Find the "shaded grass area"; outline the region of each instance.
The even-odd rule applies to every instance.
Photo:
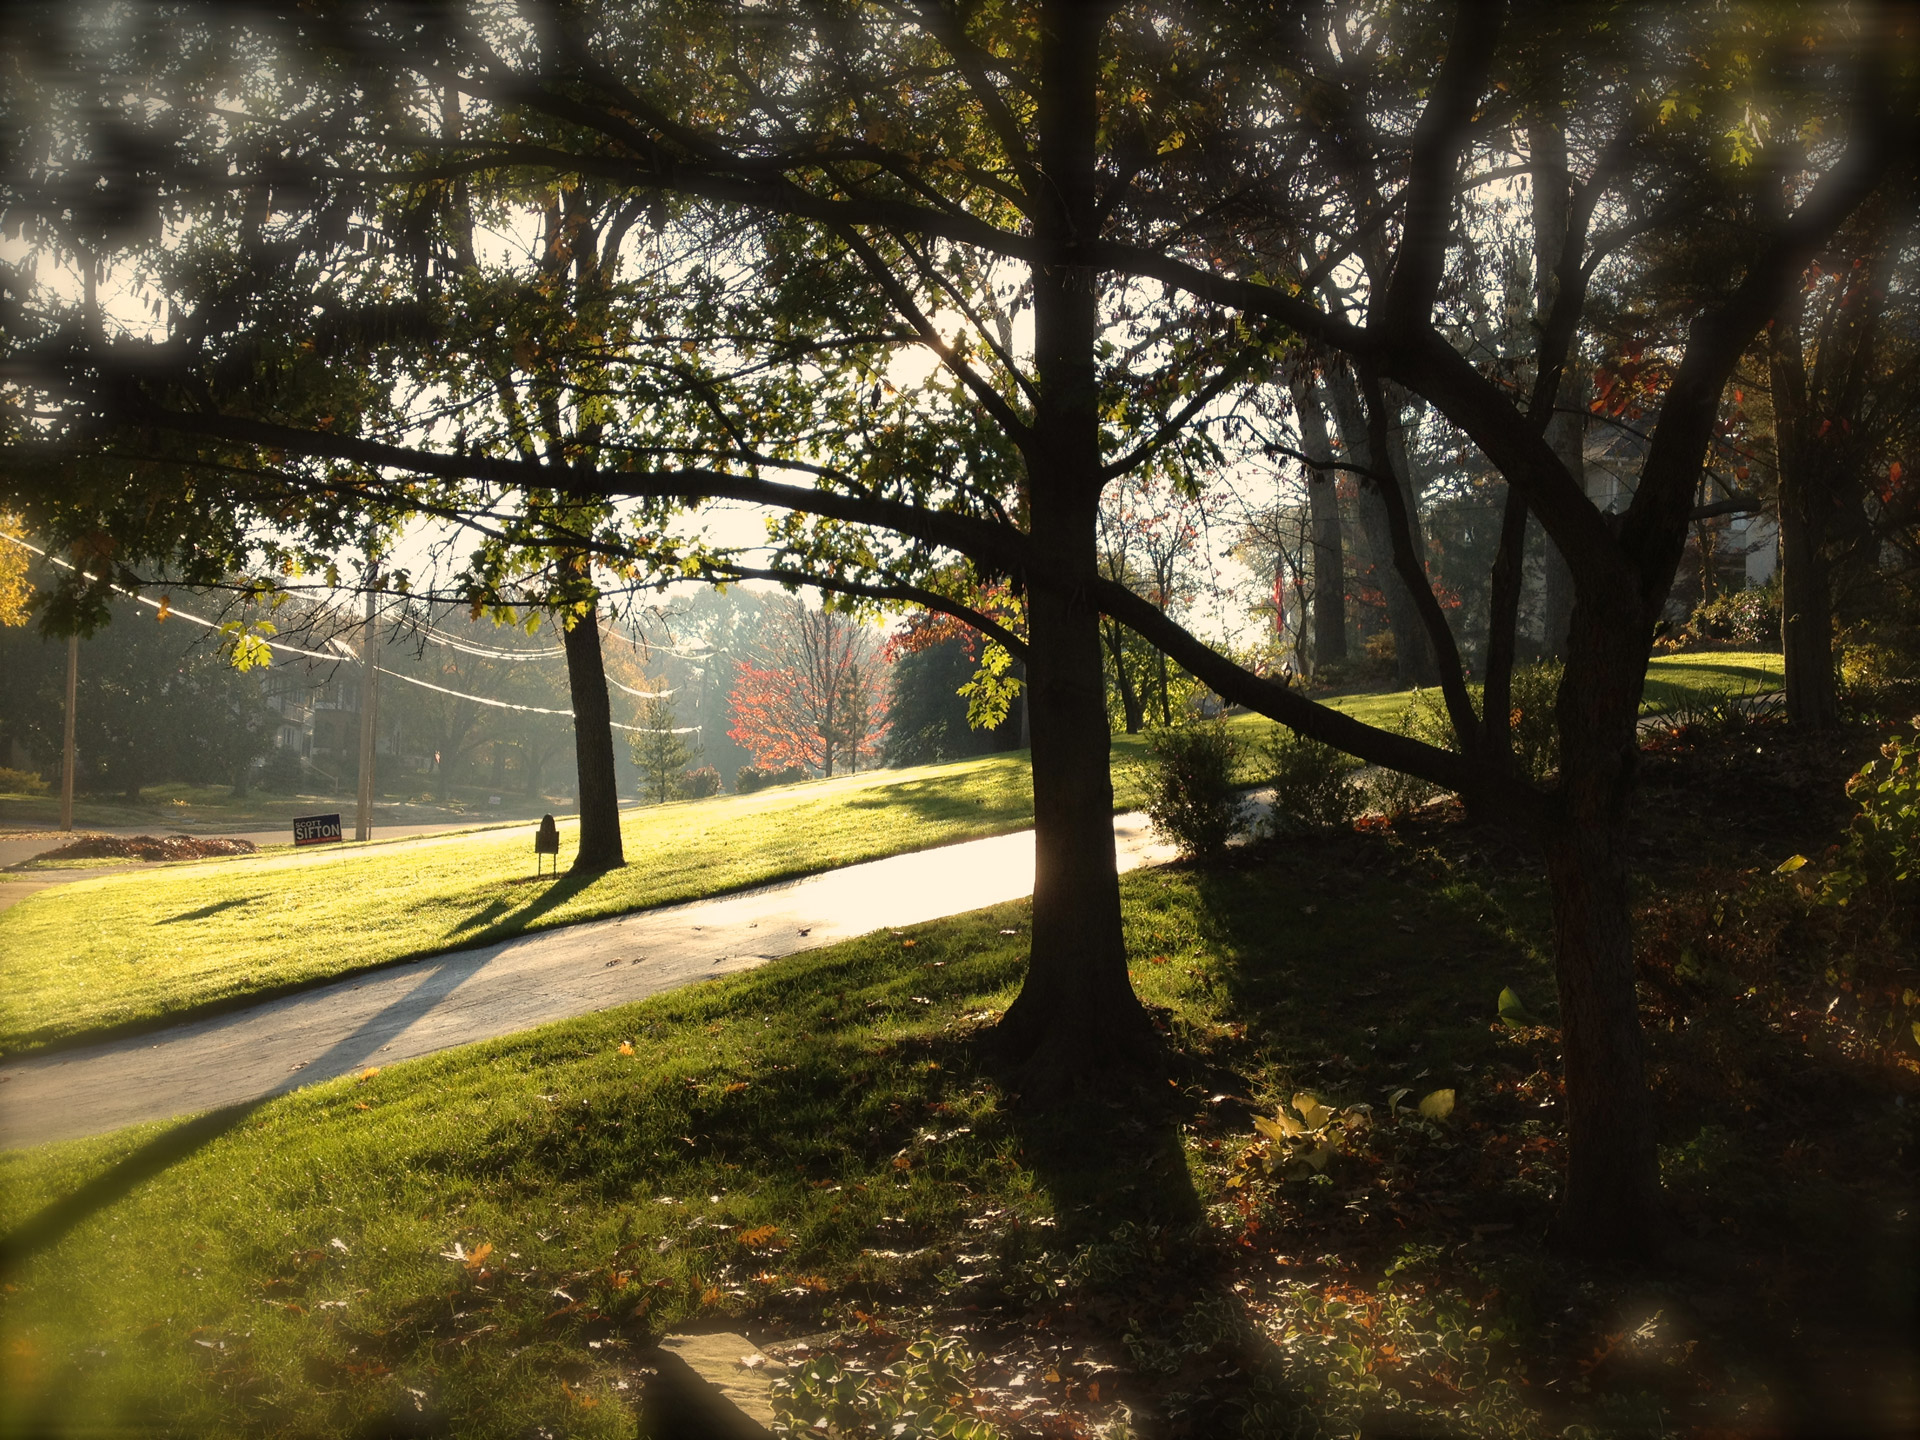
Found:
[[[913,849],[1015,831],[1030,822],[1031,802],[1025,756],[1003,755],[920,770],[877,772],[738,796],[645,808],[622,819],[628,866],[602,875],[535,879],[528,831],[409,843],[319,857],[269,856],[76,882],[0,913],[0,1045],[12,1052],[256,997],[435,951],[486,944],[524,932],[693,899]],[[575,829],[564,825],[562,867],[571,859]]]
[[[1728,651],[1656,656],[1649,660],[1642,704],[1642,713],[1658,713],[1709,697],[1746,694],[1777,689],[1782,684],[1783,658],[1777,653]],[[1325,702],[1369,724],[1397,730],[1413,691],[1338,696]]]
[[[1194,1125],[1212,1125],[1212,1072],[1229,1053],[1250,1065],[1261,1094],[1326,1069],[1313,1036],[1349,1005],[1381,1022],[1337,1070],[1355,1085],[1485,1062],[1487,994],[1472,957],[1499,954],[1498,974],[1523,985],[1540,964],[1474,886],[1405,897],[1382,876],[1357,883],[1358,924],[1313,874],[1296,874],[1279,909],[1271,867],[1219,874],[1173,871],[1128,878],[1126,897],[1137,984],[1191,1049],[1170,1085],[1131,1097],[1117,1127],[1107,1106],[1042,1116],[1017,1102],[969,1041],[973,1028],[1010,999],[1023,962],[1025,906],[1009,906],[780,962],[748,976],[212,1117],[169,1148],[165,1125],[3,1157],[0,1168],[15,1261],[0,1309],[9,1337],[8,1414],[17,1433],[63,1433],[165,1415],[183,1432],[361,1433],[425,1417],[436,1430],[479,1435],[622,1433],[637,1351],[664,1327],[726,1318],[818,1329],[896,1297],[953,1290],[986,1265],[992,1287],[1057,1288],[1071,1251],[1128,1223],[1199,1224],[1211,1182]],[[1231,1016],[1270,1008],[1278,1022],[1253,1034]],[[123,1195],[112,1176],[128,1163],[140,1180]],[[1450,960],[1424,960],[1437,936]]]
[[[665,1329],[726,1325],[769,1347],[801,1339],[877,1368],[918,1333],[962,1333],[979,1353],[970,1405],[1011,1435],[1458,1434],[1898,1434],[1913,1393],[1913,1109],[1920,1067],[1880,1026],[1910,955],[1889,917],[1834,919],[1752,862],[1836,832],[1846,758],[1752,734],[1649,758],[1650,832],[1640,908],[1663,1165],[1677,1243],[1664,1268],[1625,1274],[1563,1265],[1540,1242],[1564,1166],[1542,886],[1526,856],[1440,807],[1396,829],[1267,847],[1219,870],[1173,867],[1123,880],[1132,975],[1170,1037],[1166,1074],[1042,1109],[972,1043],[1018,984],[1026,907],[1015,905],[858,941],[621,1010],[302,1091],[251,1110],[0,1157],[0,1217],[14,1241],[0,1304],[11,1432],[69,1434],[152,1420],[195,1434],[629,1435],[645,1347]],[[1374,1107],[1320,1174],[1285,1157],[1251,1125],[1305,1091],[1335,1107]],[[1828,964],[1878,954],[1872,978],[1827,1010]],[[1389,1117],[1389,1096],[1455,1092],[1447,1118]],[[1499,988],[1512,985],[1545,1025],[1513,1030],[1493,1018]]]

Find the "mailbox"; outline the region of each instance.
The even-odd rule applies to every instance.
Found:
[[[559,837],[554,817],[549,813],[542,818],[535,837],[536,863],[536,874],[541,873],[541,857],[549,854],[555,857],[555,874],[557,870],[559,850]]]

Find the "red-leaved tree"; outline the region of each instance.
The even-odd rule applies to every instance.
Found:
[[[759,641],[759,663],[740,661],[730,699],[734,727],[729,737],[753,754],[756,767],[775,770],[794,765],[831,777],[837,765],[849,771],[878,756],[887,728],[881,658],[871,630],[837,612],[809,609],[797,600],[787,599],[768,607]]]

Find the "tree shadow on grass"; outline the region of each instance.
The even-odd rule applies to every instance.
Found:
[[[1449,867],[1400,837],[1354,834],[1267,845],[1222,868],[1167,872],[1162,883],[1193,887],[1210,962],[1210,983],[1224,987],[1229,1010],[1269,1047],[1276,1047],[1329,1084],[1373,1089],[1444,1076],[1491,1061],[1501,1049],[1492,1027],[1502,990],[1512,987],[1534,1014],[1551,1021],[1557,1001],[1551,966],[1544,953],[1545,899],[1524,893],[1530,875],[1520,855],[1497,855],[1499,896],[1490,892],[1490,870]]]
[[[522,935],[540,918],[558,908],[606,877],[606,871],[583,875],[564,874],[548,882],[545,889],[516,907],[516,897],[496,898],[447,932],[446,939],[464,948],[481,946]]]
[[[845,799],[844,804],[849,811],[905,811],[923,823],[954,823],[969,819],[996,818],[1012,823],[1031,823],[1030,802],[1015,786],[1015,792],[999,799],[968,797],[961,793],[969,777],[951,776],[896,783]]]
[[[243,1123],[270,1100],[305,1084],[336,1077],[373,1058],[381,1046],[444,998],[470,973],[458,964],[444,964],[431,969],[418,983],[304,1066],[301,1078],[290,1075],[262,1095],[177,1123],[132,1150],[71,1194],[50,1202],[0,1240],[0,1274],[6,1274],[37,1253],[56,1244],[81,1223],[130,1195],[138,1186],[187,1159]]]
[[[154,923],[159,924],[170,924],[188,922],[209,918],[228,910],[243,907],[263,897],[257,895],[234,898],[209,904],[200,908],[164,918]]]

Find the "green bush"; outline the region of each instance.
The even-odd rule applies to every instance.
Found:
[[[1359,763],[1336,748],[1277,725],[1270,729],[1261,752],[1274,796],[1266,827],[1269,833],[1305,833],[1350,827],[1363,808],[1364,793],[1353,779]]]
[[[1847,794],[1858,801],[1862,809],[1853,821],[1847,849],[1833,876],[1831,895],[1842,903],[1863,889],[1880,889],[1897,895],[1920,890],[1920,736],[1909,738],[1894,736],[1881,747],[1880,758],[1865,765],[1847,782]],[[1920,733],[1920,714],[1911,723]]]
[[[800,765],[791,765],[776,771],[765,771],[750,765],[737,769],[735,780],[735,794],[747,794],[769,787],[797,783],[808,778],[808,772]]]
[[[1440,787],[1418,777],[1386,769],[1376,769],[1369,776],[1365,784],[1366,799],[1369,807],[1390,819],[1397,819],[1419,808],[1443,793]]]
[[[255,778],[255,783],[261,790],[276,794],[297,794],[303,789],[305,768],[299,753],[285,748],[276,748],[268,753]]]
[[[1564,667],[1557,659],[1516,666],[1511,674],[1509,708],[1510,741],[1516,767],[1523,776],[1537,783],[1550,779],[1559,768],[1559,737],[1556,708]],[[1395,727],[1404,734],[1440,749],[1457,751],[1461,748],[1439,688],[1415,690]],[[1414,777],[1381,773],[1368,782],[1375,807],[1392,817],[1418,807],[1442,792],[1440,788]],[[1478,714],[1484,714],[1484,686],[1468,686],[1469,699]]]
[[[1514,754],[1518,770],[1534,782],[1543,782],[1559,771],[1559,734],[1555,709],[1565,667],[1558,660],[1551,660],[1516,667],[1512,674],[1510,726]],[[1483,696],[1475,697],[1484,710]]]
[[[1183,854],[1204,859],[1218,856],[1244,820],[1245,802],[1235,781],[1243,746],[1218,720],[1151,729],[1147,736],[1148,759],[1140,768],[1146,810],[1157,832],[1177,845]]]
[[[1781,650],[1780,593],[1777,584],[1770,583],[1764,586],[1725,592],[1696,608],[1684,626],[1683,637],[1696,643],[1724,645],[1740,649],[1776,651]]]
[[[45,794],[50,784],[36,772],[0,766],[0,792],[30,795]]]

